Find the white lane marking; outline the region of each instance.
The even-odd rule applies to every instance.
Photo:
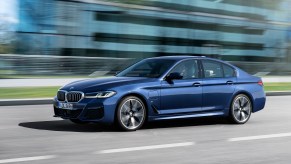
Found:
[[[170,144],[156,145],[147,146],[135,147],[124,148],[114,149],[103,150],[95,152],[95,154],[99,154],[116,153],[122,152],[137,151],[143,150],[158,149],[167,148],[178,147],[182,147],[194,145],[194,142],[185,142],[181,143],[174,143]]]
[[[45,156],[40,156],[28,157],[18,158],[4,159],[0,160],[0,164],[7,163],[23,162],[30,161],[42,160],[56,158],[56,156],[54,155],[49,155]]]
[[[231,142],[240,141],[254,140],[263,139],[273,138],[286,137],[290,137],[291,135],[291,133],[279,133],[277,134],[261,135],[255,136],[251,136],[243,137],[231,138],[227,140]]]

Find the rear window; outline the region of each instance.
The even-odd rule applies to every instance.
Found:
[[[213,61],[203,60],[202,62],[204,70],[204,77],[207,78],[223,78],[223,72],[222,68],[221,63]]]
[[[233,68],[225,64],[223,64],[224,77],[227,77],[225,78],[230,77],[235,77],[236,76],[235,71]]]

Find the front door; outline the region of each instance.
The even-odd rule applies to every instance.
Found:
[[[183,61],[176,66],[171,70],[169,74],[172,73],[179,73],[182,78],[173,80],[171,82],[167,81],[162,81],[161,88],[161,107],[159,113],[162,114],[170,114],[187,113],[196,112],[201,110],[202,102],[202,89],[201,85],[202,81],[199,76],[198,61],[193,59],[189,60]]]

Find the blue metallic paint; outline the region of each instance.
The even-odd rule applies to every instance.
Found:
[[[109,123],[113,123],[115,119],[116,109],[121,99],[129,95],[135,95],[143,100],[148,110],[147,111],[148,121],[156,120],[182,118],[209,116],[228,116],[232,100],[235,96],[241,93],[248,95],[253,104],[253,112],[256,112],[264,108],[266,99],[263,87],[257,83],[262,79],[250,75],[236,67],[219,60],[202,57],[161,57],[159,58],[175,59],[176,63],[164,74],[159,78],[129,77],[116,77],[91,79],[73,82],[61,88],[61,90],[69,91],[73,87],[75,91],[81,91],[85,93],[111,90],[117,92],[114,96],[107,98],[84,98],[79,102],[74,104],[74,109],[82,109],[82,111],[78,118],[83,121]],[[169,83],[163,79],[175,65],[185,60],[192,60],[190,59],[203,60],[210,60],[217,61],[230,66],[236,70],[237,77],[223,78],[205,78],[204,79],[200,71],[200,78],[187,80],[174,80],[172,84]],[[85,119],[84,114],[88,109],[96,109],[103,106],[104,110],[104,115],[101,119],[93,120]],[[54,106],[58,107],[59,102],[55,96],[54,101]],[[196,86],[192,84],[199,83],[200,85]],[[227,84],[230,80],[233,83]]]

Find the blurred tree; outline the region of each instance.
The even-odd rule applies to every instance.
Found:
[[[11,44],[0,44],[0,54],[8,54],[13,52],[13,48]]]
[[[0,54],[7,53],[11,53],[12,49],[11,43],[13,39],[13,38],[12,32],[9,31],[9,26],[5,23],[0,23]]]
[[[147,0],[103,0],[105,1],[114,2],[128,4],[142,4]]]

